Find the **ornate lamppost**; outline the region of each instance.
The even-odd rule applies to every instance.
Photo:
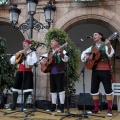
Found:
[[[38,0],[26,0],[28,8],[28,11],[29,17],[26,22],[20,25],[19,28],[19,29],[23,31],[23,32],[28,30],[29,28],[30,30],[30,36],[28,37],[32,38],[33,36],[33,29],[39,31],[41,29],[49,29],[51,25],[51,24],[53,21],[54,15],[56,8],[57,7],[53,6],[51,2],[48,2],[46,6],[43,8],[45,17],[45,21],[49,24],[47,25],[42,24],[44,23],[39,22],[35,19],[34,18],[33,16],[36,14],[36,7],[38,3]],[[16,27],[16,26],[18,23],[18,19],[21,12],[21,10],[17,8],[17,5],[15,4],[9,9],[10,17],[10,22],[15,29]]]

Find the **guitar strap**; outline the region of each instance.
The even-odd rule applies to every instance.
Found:
[[[55,60],[58,64],[61,62],[61,58],[60,54],[56,54],[55,56],[56,57],[54,58],[58,60]],[[51,52],[50,50],[48,54],[49,54],[53,51],[51,49]]]

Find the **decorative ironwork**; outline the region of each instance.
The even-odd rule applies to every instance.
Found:
[[[39,32],[40,29],[45,29],[43,28],[49,29],[51,27],[48,25],[44,26],[43,24],[39,22],[35,19],[33,19],[33,24],[32,29],[34,29]],[[27,21],[19,26],[19,29],[22,30],[24,31],[22,32],[28,31],[26,30],[30,29],[30,19],[27,19]]]
[[[47,24],[44,25],[43,23],[39,22],[33,17],[36,12],[36,5],[38,4],[38,0],[26,0],[28,5],[28,11],[29,17],[25,23],[22,23],[19,27],[15,26],[18,24],[18,19],[21,12],[21,10],[17,8],[17,5],[16,4],[12,4],[14,5],[9,9],[10,17],[10,22],[15,29],[19,29],[23,31],[24,32],[28,30],[29,28],[30,30],[30,38],[32,38],[33,34],[33,29],[37,31],[39,31],[41,29],[49,29],[51,25],[52,22],[53,24],[54,13],[56,9],[56,7],[50,2],[46,3],[48,4],[43,8],[45,16],[45,20]]]

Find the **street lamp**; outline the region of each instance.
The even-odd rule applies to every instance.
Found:
[[[32,38],[33,34],[33,29],[37,30],[38,32],[41,29],[49,29],[51,25],[51,23],[53,23],[54,14],[56,9],[56,7],[51,4],[53,3],[49,2],[48,2],[46,6],[42,9],[44,9],[45,20],[48,24],[49,25],[45,25],[40,22],[39,22],[33,17],[36,12],[36,7],[38,3],[38,0],[26,0],[28,8],[29,19],[27,19],[27,21],[19,26],[19,29],[22,30],[23,30],[23,32],[28,30],[29,28],[30,30],[30,38]],[[11,23],[13,27],[16,28],[16,26],[18,23],[18,19],[21,12],[21,10],[17,8],[17,5],[16,4],[12,4],[14,5],[9,9],[10,17],[10,25]]]

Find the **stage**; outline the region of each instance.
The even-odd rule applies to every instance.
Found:
[[[65,113],[60,114],[62,113],[52,112],[51,116],[50,114],[48,114],[40,112],[32,112],[32,114],[29,114],[26,118],[25,116],[27,115],[28,111],[31,111],[31,109],[28,110],[24,112],[18,112],[10,114],[4,115],[5,112],[9,112],[9,113],[13,111],[8,111],[5,109],[0,109],[0,120],[17,120],[15,119],[20,120],[61,120],[62,116],[55,116],[56,115],[63,115],[63,116],[66,115],[66,111],[65,109]],[[108,117],[106,116],[107,110],[104,110],[100,111],[100,114],[93,114],[96,116],[88,115],[84,115],[88,117],[89,118],[82,117],[86,120],[120,120],[120,112],[116,111],[118,110],[113,110],[113,117]],[[82,112],[83,111],[76,109],[78,108],[73,108],[68,110],[71,112],[69,113],[81,116]],[[72,116],[68,116],[62,120],[80,120],[81,117],[75,117],[74,115]],[[42,110],[40,110],[42,109],[38,109],[36,110],[41,111],[46,112]],[[106,118],[103,118],[104,117]]]

